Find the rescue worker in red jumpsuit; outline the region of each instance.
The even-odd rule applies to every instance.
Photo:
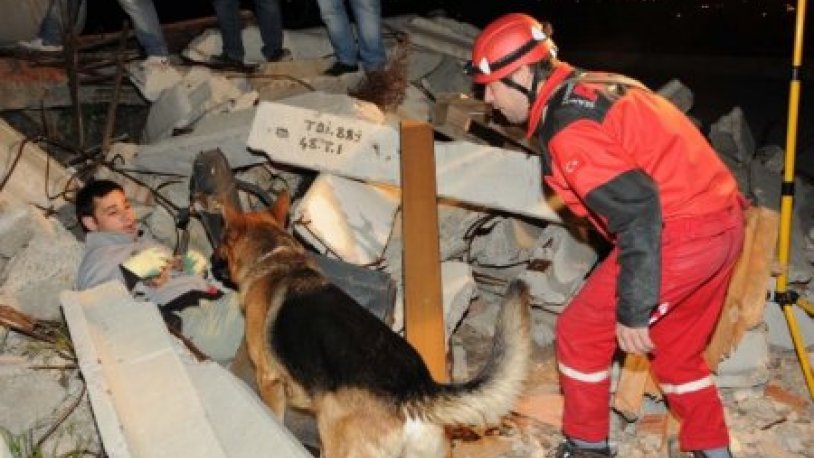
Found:
[[[717,321],[736,259],[743,247],[743,200],[732,175],[697,128],[680,110],[633,79],[616,74],[583,72],[556,58],[556,47],[540,22],[525,14],[507,14],[488,25],[476,39],[468,69],[476,83],[485,84],[485,100],[501,111],[511,123],[528,123],[527,136],[537,135],[544,153],[542,158],[544,179],[575,214],[586,218],[614,245],[612,251],[593,272],[559,318],[556,333],[556,353],[565,401],[563,427],[566,439],[557,449],[555,457],[589,457],[612,456],[608,445],[610,368],[616,346],[625,352],[648,355],[654,375],[671,408],[681,420],[680,446],[693,457],[730,457],[728,433],[718,392],[702,354]]]

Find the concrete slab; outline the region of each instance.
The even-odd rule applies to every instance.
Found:
[[[87,383],[92,406],[107,454],[112,457],[239,457],[274,456],[311,457],[274,419],[269,411],[252,400],[244,387],[216,365],[195,366],[191,357],[178,351],[178,345],[169,335],[156,307],[149,303],[135,302],[119,282],[110,282],[82,292],[65,291],[61,297],[64,311],[81,369]]]
[[[265,156],[252,154],[248,151],[246,146],[254,113],[253,109],[213,115],[200,123],[192,133],[169,138],[153,144],[140,146],[134,164],[138,169],[157,172],[178,174],[187,176],[191,175],[194,158],[198,153],[216,148],[220,148],[233,168],[238,168],[265,162]]]
[[[365,265],[370,264],[380,259],[391,234],[394,218],[400,204],[400,197],[397,193],[361,182],[329,174],[320,174],[310,187],[294,210],[291,220],[297,233],[321,252],[334,256],[352,264]]]
[[[276,102],[260,102],[248,141],[248,147],[264,152],[274,161],[376,183],[399,186],[400,178],[399,132],[393,126],[332,114],[322,110],[298,107]],[[512,151],[464,142],[435,142],[438,192],[440,196],[472,204],[552,221],[560,221],[559,216],[548,206],[542,193],[539,158]]]
[[[66,203],[60,192],[77,184],[71,181],[72,171],[68,170],[49,157],[47,153],[34,143],[26,141],[26,137],[0,118],[0,176],[4,177],[13,170],[11,177],[3,189],[3,193],[14,196],[18,200],[46,208],[52,208],[57,209]],[[48,195],[60,193],[60,197],[52,199]],[[16,156],[22,154],[14,167]],[[49,171],[47,177],[46,167]]]

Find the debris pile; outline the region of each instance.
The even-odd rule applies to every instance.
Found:
[[[406,118],[432,123],[438,136],[435,142],[445,335],[454,381],[469,378],[484,360],[504,286],[518,276],[531,285],[536,359],[526,394],[500,429],[483,431],[464,428],[451,432],[454,457],[543,457],[558,444],[562,403],[551,344],[557,317],[606,249],[583,223],[564,215],[554,199],[542,194],[536,146],[491,121],[485,108],[470,96],[470,83],[461,70],[478,29],[446,18],[397,17],[385,20],[392,65],[381,75],[347,74],[337,78],[323,75],[331,49],[323,29],[286,31],[285,43],[295,60],[263,64],[253,73],[224,72],[189,63],[220,53],[220,36],[214,29],[201,34],[182,53],[188,61],[166,73],[132,73],[133,83],[151,104],[138,142],[114,142],[110,150],[59,163],[6,123],[0,121],[0,171],[10,179],[0,195],[0,303],[44,322],[61,322],[60,293],[71,289],[82,247],[63,192],[91,174],[120,181],[137,207],[139,219],[154,237],[169,246],[176,246],[178,212],[190,208],[189,182],[193,161],[200,152],[221,149],[239,180],[250,185],[239,194],[243,208],[263,208],[265,198],[287,190],[295,197],[290,229],[317,254],[341,263],[386,273],[396,286],[395,302],[384,318],[396,333],[404,330],[399,162],[399,124]],[[49,457],[73,452],[102,456],[102,442],[109,454],[111,427],[122,423],[100,423],[98,400],[94,400],[95,423],[86,393],[90,375],[71,345],[63,346],[68,334],[63,324],[61,339],[41,340],[0,326],[0,424],[10,449],[40,449]],[[768,301],[761,325],[749,330],[732,355],[719,366],[718,382],[725,401],[735,455],[744,458],[764,456],[814,456],[814,411],[792,353],[784,318],[776,305]],[[710,141],[738,178],[742,191],[758,205],[778,209],[783,149],[757,143],[737,106],[709,129]],[[666,456],[675,446],[675,423],[661,401],[645,398],[638,419],[615,414],[610,438],[622,457]],[[799,178],[792,241],[791,281],[803,296],[814,296],[808,285],[814,275],[814,186]],[[674,79],[659,91],[687,113],[695,102],[692,91]],[[189,246],[208,256],[213,251],[202,224],[193,218],[189,226]],[[260,38],[255,26],[244,29],[247,60],[260,61]],[[178,345],[175,365],[191,371],[218,371],[222,368],[200,369]],[[814,342],[814,321],[800,312],[799,319],[806,342]],[[112,408],[134,387],[114,384],[109,387]],[[197,385],[199,400],[206,409],[223,399]],[[157,313],[140,316],[138,323],[153,331],[160,319]],[[98,355],[106,355],[106,339],[93,340]],[[304,430],[295,430],[300,439],[311,447]],[[222,456],[251,456],[229,449]],[[69,295],[75,303],[90,299]],[[150,443],[149,433],[138,440]],[[37,207],[50,210],[46,218]]]

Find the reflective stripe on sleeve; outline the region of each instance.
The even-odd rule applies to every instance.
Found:
[[[660,388],[664,394],[673,394],[680,395],[695,392],[714,385],[714,382],[711,376],[706,376],[702,378],[682,384],[660,384]]]
[[[558,370],[565,376],[582,382],[591,383],[598,383],[608,378],[611,373],[607,370],[589,373],[581,372],[567,366],[562,363],[558,363]]]

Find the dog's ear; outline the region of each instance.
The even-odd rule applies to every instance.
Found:
[[[291,201],[288,190],[283,190],[278,194],[273,206],[268,209],[274,219],[279,223],[280,227],[285,228],[287,216]]]

